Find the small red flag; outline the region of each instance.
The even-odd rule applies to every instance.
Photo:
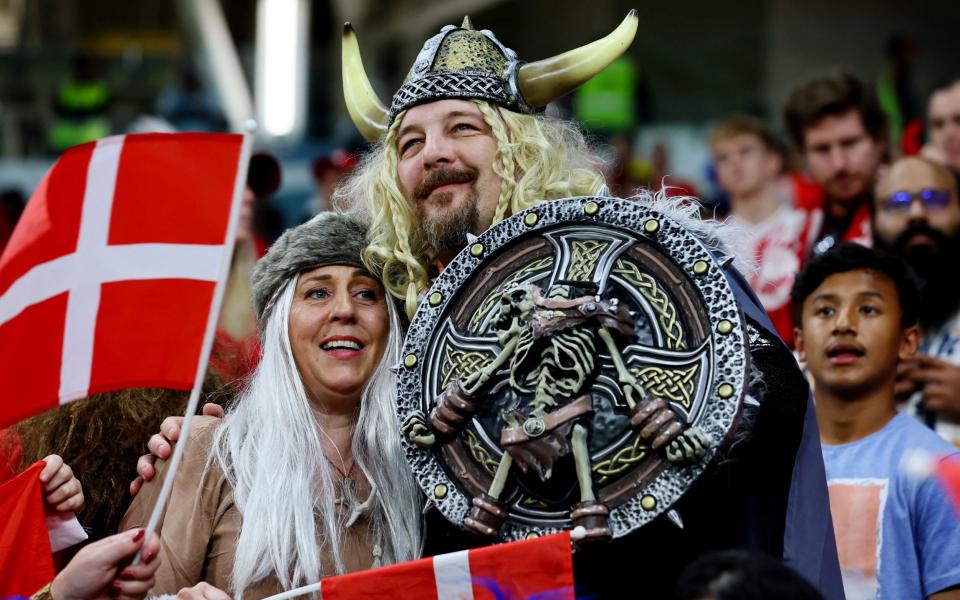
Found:
[[[52,580],[55,574],[39,476],[45,464],[41,461],[33,465],[16,477],[0,486],[0,539],[0,597],[12,595],[30,596]]]
[[[325,579],[320,583],[323,600],[353,600],[390,598],[394,600],[492,600],[537,598],[543,600],[574,600],[574,586],[570,535],[566,532],[539,538],[463,551]]]
[[[56,162],[30,200],[0,260],[0,427],[91,394],[132,387],[163,387],[188,391],[193,387],[216,286],[230,260],[230,223],[243,186],[243,136],[222,134],[143,134],[112,137],[70,149]]]
[[[960,455],[943,456],[937,463],[935,469],[935,473],[937,477],[957,511],[958,516],[960,516]]]

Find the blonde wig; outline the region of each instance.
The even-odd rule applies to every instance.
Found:
[[[599,161],[589,148],[583,135],[574,123],[541,115],[533,116],[516,113],[483,101],[474,100],[498,143],[493,168],[502,181],[500,196],[492,224],[542,201],[596,193],[604,183],[599,167]],[[365,262],[372,273],[382,273],[385,287],[390,293],[404,301],[408,317],[412,317],[420,294],[429,284],[427,269],[436,259],[436,254],[423,238],[411,207],[401,191],[397,175],[399,158],[396,146],[397,133],[403,120],[402,112],[394,121],[381,143],[367,156],[355,173],[338,188],[334,195],[335,206],[370,221],[369,244],[365,252]]]

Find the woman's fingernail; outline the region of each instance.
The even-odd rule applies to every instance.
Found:
[[[149,564],[156,556],[154,552],[150,551],[145,551],[141,556],[142,560],[144,564]]]
[[[143,539],[145,533],[145,529],[141,529],[134,535],[133,540],[134,542],[138,542]]]
[[[129,570],[124,570],[119,574],[118,578],[122,580],[131,580],[134,578],[133,574],[128,571]]]

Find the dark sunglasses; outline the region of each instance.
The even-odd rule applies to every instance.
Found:
[[[931,188],[926,188],[915,193],[904,191],[898,191],[886,198],[881,199],[880,205],[885,209],[900,212],[905,212],[909,210],[914,200],[920,200],[926,209],[939,209],[948,205],[951,198],[950,191]]]

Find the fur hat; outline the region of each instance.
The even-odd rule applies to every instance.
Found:
[[[332,212],[325,212],[317,215],[309,221],[286,231],[270,248],[266,255],[258,261],[251,276],[254,309],[260,326],[265,314],[273,304],[280,289],[289,279],[304,271],[327,265],[348,265],[365,269],[361,257],[366,241],[367,227],[356,219]]]

